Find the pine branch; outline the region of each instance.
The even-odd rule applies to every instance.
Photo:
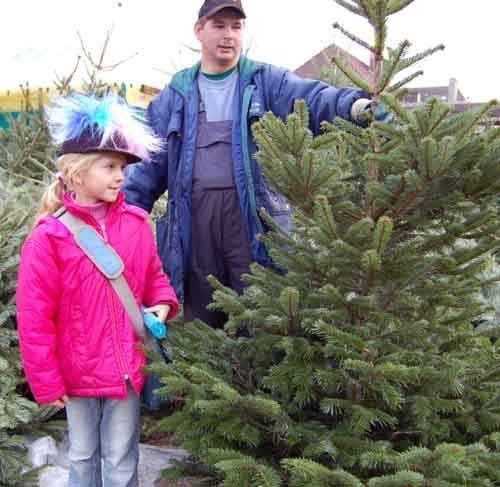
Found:
[[[347,37],[358,44],[370,51],[374,53],[373,49],[368,43],[364,41],[360,38],[351,33],[341,26],[339,23],[335,22],[332,26],[333,26],[333,28],[338,30]]]
[[[397,50],[391,52],[391,54],[384,67],[381,78],[378,80],[377,91],[381,92],[385,90],[387,86],[398,71],[399,65],[402,58],[406,52],[409,46],[409,41],[404,41],[399,45]]]
[[[388,11],[388,15],[392,15],[402,10],[415,1],[413,0],[389,0],[387,9]]]
[[[425,73],[421,70],[420,70],[406,77],[402,80],[387,88],[388,93],[392,93],[396,92],[409,83],[418,77],[424,74]],[[397,96],[395,97],[399,98],[401,97]]]
[[[380,100],[387,105],[388,105],[391,110],[398,115],[399,118],[408,124],[410,121],[410,115],[403,105],[398,102],[395,97],[387,93],[381,93],[379,96]]]
[[[354,5],[347,0],[333,0],[342,7],[348,10],[357,15],[361,16],[366,17],[365,13],[358,7],[354,4]],[[352,0],[350,1],[354,1],[356,0]]]
[[[56,79],[55,83],[58,90],[59,94],[67,94],[70,88],[70,85],[79,66],[81,60],[81,56],[79,55],[76,62],[75,66],[67,77],[61,77],[55,72],[54,72]]]
[[[437,46],[404,60],[400,64],[400,71],[409,67],[413,65],[431,55],[437,52],[445,49],[445,45],[441,44]]]
[[[372,87],[359,75],[354,71],[347,67],[339,56],[332,56],[331,60],[353,83],[364,91],[368,93],[372,92]]]
[[[477,125],[480,120],[484,118],[493,107],[499,106],[499,102],[496,100],[492,100],[474,111],[469,112],[470,117],[468,123],[462,128],[458,132],[456,136],[458,140],[460,139],[470,132]]]

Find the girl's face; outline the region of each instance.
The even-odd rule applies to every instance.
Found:
[[[78,203],[89,204],[94,204],[100,202],[114,202],[117,198],[121,187],[124,181],[124,169],[127,164],[125,156],[111,152],[103,152],[101,156],[86,170],[75,175],[73,187],[75,194],[75,199]]]

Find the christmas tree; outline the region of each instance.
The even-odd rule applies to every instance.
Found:
[[[28,428],[36,428],[35,424],[45,413],[39,410],[36,404],[26,398],[23,393],[26,389],[22,375],[14,317],[15,313],[14,300],[18,259],[20,245],[28,229],[28,220],[32,213],[28,205],[22,205],[23,192],[3,182],[0,177],[0,486],[10,487],[36,485],[37,473],[22,474],[29,466],[26,459],[26,449],[25,438],[20,434],[26,432]]]
[[[55,151],[49,139],[49,134],[41,104],[37,107],[27,106],[22,110],[17,118],[8,116],[8,128],[0,131],[0,176],[4,181],[11,180],[16,186],[21,186],[27,183],[31,183],[42,190],[43,181],[50,179],[56,171],[54,161]],[[40,192],[36,192],[33,196],[32,202],[35,206],[39,200]],[[29,93],[24,94],[28,101]]]
[[[40,408],[30,398],[30,394],[22,372],[15,321],[15,295],[20,248],[32,225],[32,220],[43,189],[42,181],[48,178],[54,169],[53,152],[43,114],[39,110],[27,105],[17,119],[9,118],[9,130],[0,130],[0,487],[25,487],[38,485],[38,472],[31,470],[27,457],[27,435],[37,435],[49,432],[53,435],[61,426],[55,421],[49,425],[44,423],[55,413],[55,408]]]
[[[264,214],[271,231],[262,237],[281,272],[253,265],[242,297],[212,280],[216,289],[214,306],[230,315],[224,332],[213,330],[198,322],[183,328],[172,325],[170,344],[174,364],[153,366],[165,377],[164,393],[184,396],[184,407],[162,420],[160,427],[179,435],[185,447],[200,459],[214,484],[227,486],[356,487],[492,486],[500,483],[500,354],[495,327],[474,329],[473,321],[486,312],[487,305],[478,296],[486,278],[483,271],[499,249],[500,129],[478,131],[478,125],[491,106],[455,115],[451,107],[435,99],[410,111],[400,103],[403,85],[419,73],[397,81],[394,77],[440,47],[411,56],[406,40],[395,49],[385,49],[387,20],[413,0],[335,0],[342,6],[367,20],[375,31],[373,46],[351,35],[373,54],[375,73],[370,83],[343,67],[352,81],[373,95],[372,111],[380,102],[390,107],[395,121],[385,124],[374,122],[364,129],[342,120],[324,124],[324,134],[314,138],[309,128],[307,107],[300,101],[285,122],[268,113],[253,128],[259,147],[258,159],[268,179],[296,207],[294,232],[286,234]],[[167,474],[172,478],[186,470],[186,464]],[[244,328],[249,338],[235,336]]]

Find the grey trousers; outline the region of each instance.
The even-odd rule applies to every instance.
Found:
[[[185,285],[184,314],[187,321],[198,318],[214,328],[222,328],[227,318],[223,312],[208,311],[206,307],[212,300],[213,289],[206,279],[209,274],[213,275],[223,284],[240,293],[245,289],[240,275],[249,271],[251,256],[248,234],[241,210],[238,196],[233,177],[232,144],[232,121],[207,122],[202,103],[198,118],[198,134],[193,179],[191,239],[190,255]]]

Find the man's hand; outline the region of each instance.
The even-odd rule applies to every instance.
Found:
[[[61,409],[63,408],[70,403],[69,397],[66,395],[64,395],[59,399],[50,403],[51,406],[53,406],[57,407]]]
[[[351,115],[354,121],[364,127],[366,127],[372,121],[387,123],[392,121],[394,117],[387,106],[381,102],[377,102],[374,111],[372,108],[372,101],[369,99],[361,98],[354,102],[351,108]]]
[[[159,320],[165,323],[170,312],[170,306],[166,304],[158,304],[144,309],[144,312],[149,313],[155,313]]]
[[[373,114],[375,121],[386,123],[393,121],[394,117],[392,113],[391,113],[386,105],[380,102],[378,102],[374,111],[373,110]]]

